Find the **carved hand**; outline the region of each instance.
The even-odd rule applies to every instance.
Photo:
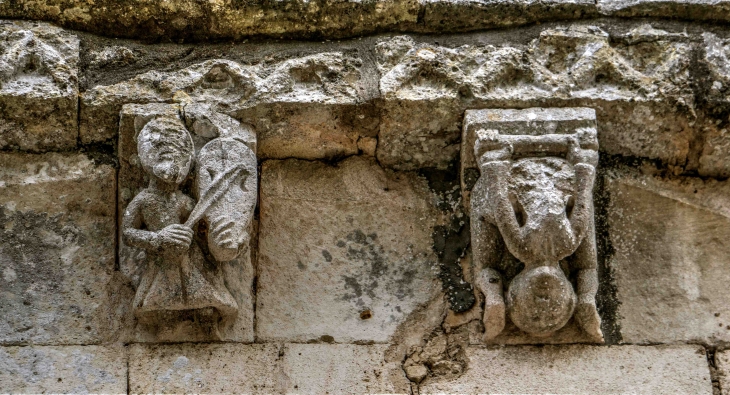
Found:
[[[579,140],[576,138],[570,140],[568,149],[567,158],[566,158],[568,162],[574,165],[579,164],[587,164],[596,167],[598,163],[598,152],[593,149],[582,149],[580,145]]]
[[[180,248],[187,249],[192,242],[193,230],[181,224],[172,224],[157,232],[156,234],[159,245],[163,248]]]

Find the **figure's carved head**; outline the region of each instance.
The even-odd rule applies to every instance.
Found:
[[[167,117],[160,117],[152,120],[144,126],[137,137],[138,154],[142,165],[147,173],[167,183],[181,184],[185,179],[192,165],[194,152],[192,137],[180,120]]]

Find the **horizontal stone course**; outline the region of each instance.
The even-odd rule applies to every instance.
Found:
[[[386,346],[339,345],[317,344],[245,344],[222,344],[132,345],[130,351],[130,367],[129,377],[131,393],[224,393],[297,393],[304,394],[327,393],[409,393],[409,384],[398,364],[382,362]]]
[[[712,395],[712,385],[704,348],[696,346],[670,346],[644,347],[636,346],[602,347],[580,346],[545,346],[540,348],[532,347],[511,347],[494,349],[471,347],[467,348],[468,368],[461,377],[447,381],[434,381],[429,379],[420,385],[420,394],[491,393],[510,394],[514,393],[591,394],[624,394],[628,393],[657,394]]]
[[[56,0],[41,2],[28,0],[0,3],[0,18],[33,19],[54,22],[68,28],[77,29],[114,37],[139,38],[157,40],[165,39],[201,41],[220,39],[241,39],[253,36],[320,39],[353,37],[382,32],[449,33],[518,26],[532,23],[606,16],[674,18],[702,21],[730,21],[730,7],[727,1],[709,0],[602,0],[597,2],[582,0],[559,1],[509,0],[486,0],[474,1],[452,0],[381,0],[370,2],[352,2],[287,0],[271,3],[260,0],[242,3],[235,0],[223,0],[212,2],[185,0],[158,3],[139,0],[120,2],[113,0]]]
[[[103,393],[112,394],[127,393],[127,357],[125,348],[121,346],[37,346],[33,347],[0,347],[0,393]]]

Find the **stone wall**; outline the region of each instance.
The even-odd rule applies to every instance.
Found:
[[[194,392],[282,393],[555,393],[730,394],[730,100],[730,36],[728,4],[721,2],[683,1],[513,2],[404,1],[243,3],[235,1],[206,2],[20,1],[0,2],[0,58],[0,392],[107,393]],[[471,110],[529,109],[537,114],[557,108],[581,108],[594,118],[551,119],[543,124],[511,118],[518,130],[594,128],[598,155],[592,192],[591,224],[597,279],[595,298],[602,338],[587,336],[578,317],[550,337],[528,336],[508,320],[501,336],[486,339],[492,320],[473,223],[486,167],[474,149],[484,137],[468,126],[464,115]],[[202,202],[203,150],[215,141],[239,140],[217,154],[253,151],[255,163],[240,187],[251,206],[218,207],[243,226],[235,258],[221,259],[214,247],[215,218],[204,217],[192,236],[234,300],[237,312],[203,325],[207,315],[178,312],[150,324],[135,303],[145,285],[145,255],[131,246],[126,230],[131,204],[153,177],[138,144],[156,119],[188,131],[196,160],[177,191]],[[564,269],[576,288],[575,271]]]

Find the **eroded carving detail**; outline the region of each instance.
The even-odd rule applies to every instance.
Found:
[[[161,113],[148,117],[136,117],[135,124],[138,160],[149,180],[147,186],[134,197],[124,211],[122,227],[123,240],[129,246],[143,251],[134,258],[142,270],[133,305],[135,315],[143,324],[173,325],[180,314],[191,315],[210,332],[216,332],[218,322],[235,318],[239,308],[253,308],[239,305],[233,295],[237,291],[229,289],[223,264],[237,258],[242,251],[248,249],[252,219],[257,197],[257,167],[254,135],[232,118],[213,112],[204,104],[191,104],[185,108],[181,116],[175,112]],[[192,186],[195,198],[180,190],[183,184]]]
[[[572,317],[592,341],[601,342],[603,338],[595,302],[598,285],[592,194],[598,151],[594,111],[587,109],[529,110],[484,110],[466,112],[465,129],[477,134],[473,149],[481,175],[471,192],[472,255],[475,266],[475,285],[484,296],[484,341],[490,342],[503,331],[508,319],[520,330],[534,337],[547,337],[562,329]],[[571,113],[591,122],[576,122],[570,119]]]

